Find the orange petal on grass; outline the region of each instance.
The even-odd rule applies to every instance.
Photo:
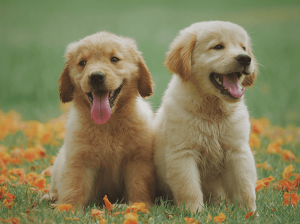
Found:
[[[289,204],[293,206],[294,206],[298,203],[299,199],[299,196],[295,193],[289,193],[285,192],[283,196],[284,196],[284,202],[282,202],[283,205],[287,205]]]
[[[145,204],[143,203],[135,203],[130,206],[126,208],[126,213],[133,212],[133,213],[137,213],[139,211],[144,212],[144,213],[149,211],[145,208]]]
[[[262,180],[257,180],[255,190],[256,192],[261,189],[267,186],[269,186],[269,183],[274,180],[275,180],[272,176],[271,174],[268,178],[260,179]]]
[[[282,155],[284,160],[288,161],[295,160],[295,155],[289,150],[283,150],[283,154]]]
[[[0,219],[0,221],[4,223],[15,224],[19,224],[20,222],[19,223],[20,219],[21,218],[17,218],[13,217],[12,218],[2,219]]]
[[[210,221],[212,220],[212,217],[209,213],[207,218],[209,222]]]
[[[79,221],[81,219],[79,218],[75,218],[65,217],[65,220],[69,221],[67,220],[75,221]]]
[[[213,221],[217,221],[219,223],[224,221],[226,217],[223,213],[218,214],[220,215],[214,217],[213,220]]]
[[[111,213],[112,209],[114,209],[114,207],[110,202],[107,197],[107,195],[105,195],[105,197],[103,199],[105,203],[106,208],[107,208]]]
[[[138,215],[135,213],[127,213],[125,216],[126,218],[123,223],[124,224],[137,224],[138,222]]]
[[[60,212],[58,211],[63,212],[63,211],[70,212],[72,209],[72,205],[68,204],[62,204],[58,205],[55,209],[56,212]]]
[[[293,165],[288,165],[290,166],[287,166],[284,170],[282,174],[283,179],[290,179],[288,178],[292,175],[291,174],[294,170]]]
[[[106,212],[96,209],[91,209],[91,215],[96,221],[96,219],[100,220],[104,217],[105,213]]]
[[[250,211],[252,212],[247,213],[245,217],[246,221],[249,217],[253,216],[252,220],[254,220],[255,216],[256,216],[256,212]]]
[[[193,218],[185,217],[184,220],[188,223],[195,224],[199,224],[201,223]]]

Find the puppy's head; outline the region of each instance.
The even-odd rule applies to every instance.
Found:
[[[114,111],[117,104],[120,98],[133,97],[139,94],[143,97],[152,96],[152,87],[153,85],[150,73],[140,52],[137,51],[135,41],[129,38],[122,37],[106,32],[100,32],[87,37],[77,42],[69,44],[65,56],[67,59],[65,66],[59,80],[59,88],[60,98],[63,103],[72,101],[75,95],[86,106],[90,108],[91,112],[91,116],[96,123],[103,124],[107,122]]]
[[[252,53],[251,48],[250,39],[245,30],[241,27],[235,24],[229,22],[213,21],[209,22],[202,22],[193,24],[189,27],[181,31],[170,46],[170,50],[167,54],[165,61],[165,65],[173,72],[181,77],[184,82],[190,81],[195,84],[199,91],[204,94],[212,94],[220,98],[229,102],[237,102],[243,95],[246,87],[253,85],[255,79],[257,74],[257,66],[256,61]]]

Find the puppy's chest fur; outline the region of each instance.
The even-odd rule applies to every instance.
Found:
[[[198,157],[198,167],[201,172],[200,173],[204,175],[210,174],[211,175],[218,174],[222,172],[226,169],[226,157],[227,153],[231,153],[232,150],[235,150],[235,146],[229,143],[235,140],[231,137],[235,136],[238,140],[239,136],[236,129],[236,125],[233,121],[232,115],[210,113],[211,119],[207,119],[207,117],[203,117],[203,115],[195,119],[193,127],[196,138],[193,138],[195,142],[194,150],[197,151]]]

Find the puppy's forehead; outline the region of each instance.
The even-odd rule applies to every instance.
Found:
[[[247,33],[243,28],[236,24],[234,24],[230,22],[212,21],[213,22],[206,22],[195,24],[197,25],[193,28],[196,29],[197,35],[197,40],[201,42],[202,41],[208,41],[217,40],[215,39],[222,41],[238,41],[244,43],[248,42],[248,35]]]

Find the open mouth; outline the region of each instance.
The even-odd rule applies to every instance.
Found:
[[[115,101],[117,98],[122,88],[124,83],[123,83],[115,90],[111,91],[99,90],[88,93],[86,93],[89,99],[89,100],[92,104],[91,112],[91,116],[95,123],[100,124],[105,124],[110,118],[112,111],[111,111],[114,106]]]
[[[239,82],[239,79],[242,75],[242,73],[238,72],[231,73],[227,74],[223,74],[215,73],[214,72],[210,74],[210,79],[213,85],[218,89],[219,89],[221,94],[229,96],[232,98],[237,99],[241,98],[243,95],[245,90],[241,85]]]
[[[111,110],[114,106],[114,103],[118,96],[124,84],[123,81],[122,83],[116,90],[110,91],[109,90],[108,99]],[[86,93],[90,102],[93,103],[94,98],[93,93],[94,92],[89,92],[91,93]]]

